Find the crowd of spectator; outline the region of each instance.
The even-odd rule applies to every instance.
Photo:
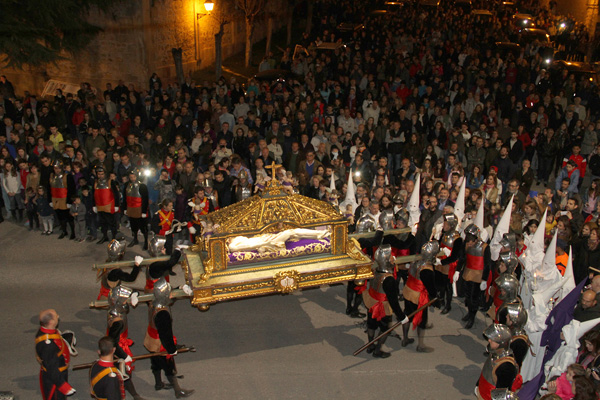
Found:
[[[76,94],[57,92],[53,99],[41,99],[30,93],[19,94],[4,75],[0,80],[0,178],[2,191],[0,215],[48,235],[53,233],[54,212],[50,194],[50,176],[55,161],[60,160],[74,179],[77,195],[68,199],[73,219],[83,224],[74,240],[96,239],[98,226],[94,212],[93,185],[100,165],[123,189],[133,168],[141,168],[148,191],[151,215],[163,204],[173,200],[176,220],[189,220],[188,200],[200,193],[212,202],[203,215],[241,200],[248,186],[250,195],[262,191],[271,174],[266,167],[277,163],[279,181],[299,193],[338,205],[347,195],[348,174],[352,173],[358,207],[339,210],[354,224],[362,215],[405,206],[416,185],[420,185],[421,207],[425,219],[441,215],[440,210],[454,206],[462,181],[466,181],[466,218],[472,220],[482,201],[485,205],[485,224],[490,233],[514,194],[511,229],[517,233],[519,253],[538,227],[550,238],[558,230],[557,260],[573,245],[575,278],[578,282],[589,276],[588,266],[600,265],[600,93],[596,82],[550,67],[538,42],[525,43],[518,54],[497,49],[495,42],[519,42],[520,31],[500,2],[480,3],[494,13],[488,20],[445,2],[435,9],[406,4],[399,10],[372,14],[378,3],[341,0],[315,1],[313,34],[304,34],[299,43],[306,51],[286,50],[278,62],[270,53],[260,66],[263,71],[275,67],[295,73],[290,78],[269,80],[224,78],[198,84],[189,78],[182,84],[162,82],[157,73],[151,76],[146,87],[107,83],[104,90],[84,83]],[[583,57],[591,40],[584,26],[556,13],[553,2],[547,10],[534,1],[516,4],[534,15],[536,26],[548,30],[558,49],[573,57]],[[337,30],[339,22],[361,22],[365,28],[348,33]],[[329,50],[319,50],[317,45],[328,41],[341,43]],[[590,348],[598,349],[598,338],[589,338]]]

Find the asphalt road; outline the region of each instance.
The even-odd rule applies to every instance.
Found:
[[[455,305],[449,315],[430,314],[435,327],[427,332],[427,344],[436,350],[431,354],[417,353],[415,344],[403,349],[397,339],[389,338],[385,346],[393,355],[387,359],[376,359],[365,352],[356,357],[351,354],[367,340],[360,321],[345,315],[345,286],[336,285],[283,296],[269,296],[213,305],[208,312],[200,312],[183,299],[173,305],[174,331],[180,343],[197,346],[198,352],[177,355],[178,372],[186,377],[181,381],[182,387],[197,389],[191,399],[313,399],[382,398],[419,399],[470,399],[484,359],[481,332],[489,322],[480,314],[472,331],[463,330],[459,319],[465,314],[464,306]],[[46,308],[55,308],[61,317],[60,329],[72,329],[77,334],[79,355],[72,364],[90,362],[95,359],[98,338],[106,332],[106,311],[88,309],[88,303],[96,298],[99,287],[92,264],[106,259],[106,247],[92,243],[76,243],[67,239],[58,240],[56,234],[48,238],[8,221],[0,224],[0,263],[3,277],[0,281],[0,299],[3,328],[0,332],[1,367],[0,391],[12,391],[20,400],[41,398],[38,383],[39,366],[34,357],[34,335],[38,328],[38,312]],[[133,379],[139,393],[148,399],[175,398],[172,391],[155,391],[148,361],[139,361]],[[146,353],[142,345],[147,322],[146,305],[141,304],[129,314],[129,335],[134,341],[133,354]],[[89,399],[88,376],[86,371],[70,371],[70,382],[78,391],[71,399]],[[142,274],[133,286],[142,288],[144,278]],[[134,251],[128,250],[125,259],[133,259]],[[180,275],[173,280],[175,286],[183,281]]]

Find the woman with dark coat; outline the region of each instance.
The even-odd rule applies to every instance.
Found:
[[[584,240],[574,245],[572,254],[574,255],[573,266],[575,280],[577,284],[588,277],[590,274],[595,275],[599,274],[589,270],[589,266],[596,267],[600,265],[600,232],[598,228],[591,229],[590,235],[587,241]]]

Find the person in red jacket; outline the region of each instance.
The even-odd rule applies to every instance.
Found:
[[[587,159],[580,154],[581,150],[580,145],[576,144],[572,146],[572,152],[569,156],[564,158],[562,165],[563,169],[567,165],[568,161],[573,160],[576,164],[579,171],[579,178],[578,187],[581,187],[581,185],[585,176],[586,171],[587,167]]]
[[[59,316],[54,309],[43,310],[39,315],[40,327],[37,333],[35,341],[36,357],[41,366],[40,373],[40,385],[43,400],[62,400],[69,396],[73,395],[76,391],[68,382],[68,369],[70,358],[70,352],[69,347],[61,335],[57,328],[59,323]]]
[[[113,235],[113,239],[117,237],[118,229],[116,214],[119,212],[120,198],[120,194],[118,185],[114,180],[107,177],[105,169],[97,166],[96,171],[97,179],[94,185],[94,200],[95,204],[93,211],[98,214],[100,225],[103,237],[96,243],[101,244],[109,241],[108,236],[108,229],[110,228]]]

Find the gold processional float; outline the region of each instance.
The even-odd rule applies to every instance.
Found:
[[[217,302],[274,294],[288,294],[295,291],[354,280],[360,283],[373,277],[372,260],[361,251],[357,238],[373,236],[375,232],[348,235],[348,222],[330,203],[287,192],[277,179],[273,178],[267,184],[262,193],[215,211],[208,216],[214,227],[211,236],[199,235],[195,244],[182,251],[181,263],[185,276],[185,280],[193,292],[189,297],[180,289],[173,290],[173,298],[189,298],[192,306],[204,312]],[[134,261],[118,261],[94,265],[100,276],[113,268],[132,267]],[[273,243],[283,238],[302,239],[308,233],[311,239],[305,239],[308,243],[289,249],[281,243]],[[230,247],[235,243],[236,248],[246,244],[255,245],[259,251],[231,251]],[[406,256],[396,258],[397,265],[414,261],[419,256]],[[146,266],[155,261],[168,260],[168,256],[144,259],[141,265]],[[93,308],[107,307],[107,300],[97,300],[89,304]],[[150,301],[153,297],[152,293],[139,295],[139,301]],[[391,230],[385,233],[398,233],[411,230],[407,228]],[[328,236],[328,240],[318,240],[313,237]]]

